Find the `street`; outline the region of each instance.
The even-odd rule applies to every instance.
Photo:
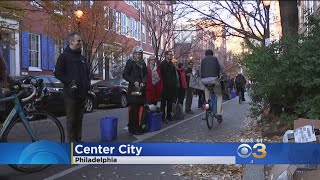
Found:
[[[224,121],[220,125],[215,122],[214,127],[210,130],[206,127],[206,122],[202,120],[204,110],[197,109],[197,96],[193,100],[192,110],[196,113],[191,115],[186,115],[185,119],[169,123],[168,125],[163,124],[161,130],[154,132],[138,136],[129,135],[126,128],[127,122],[127,108],[101,108],[89,114],[85,114],[83,125],[83,140],[86,142],[100,142],[100,118],[107,116],[115,116],[119,118],[118,125],[118,137],[116,142],[214,142],[225,141],[231,135],[241,129],[241,125],[249,108],[249,102],[247,101],[239,106],[237,98],[224,102],[223,107],[224,112],[223,117]],[[29,174],[21,173],[14,170],[4,165],[0,167],[0,179],[67,179],[152,179],[183,179],[176,174],[175,165],[70,165],[52,166],[45,170],[40,172]],[[65,126],[65,118],[61,116],[60,120]],[[250,98],[246,97],[247,100]]]

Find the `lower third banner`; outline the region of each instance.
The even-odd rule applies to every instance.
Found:
[[[0,164],[320,164],[320,147],[319,143],[224,143],[70,143],[58,143],[47,141],[40,141],[32,143],[0,143]]]

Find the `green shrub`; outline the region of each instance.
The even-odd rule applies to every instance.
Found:
[[[265,104],[270,104],[272,112],[275,116],[289,117],[289,119],[296,117],[311,118],[320,119],[320,44],[320,22],[316,19],[311,19],[310,24],[313,28],[307,37],[299,36],[293,36],[285,38],[281,42],[272,44],[268,47],[255,47],[250,53],[245,54],[242,61],[246,68],[245,74],[253,81],[251,97],[252,97],[252,107],[256,117],[261,111]]]

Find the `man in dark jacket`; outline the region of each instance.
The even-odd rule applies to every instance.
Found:
[[[189,114],[194,114],[194,112],[190,110],[192,109],[191,108],[192,102],[194,89],[190,87],[189,86],[190,78],[192,75],[193,62],[189,62],[188,65],[187,69],[186,67],[187,84],[186,95],[185,112]]]
[[[85,57],[81,55],[81,51],[82,41],[80,35],[77,33],[72,33],[67,36],[67,40],[69,44],[58,58],[55,68],[54,76],[61,81],[64,85],[63,91],[65,104],[66,108],[66,122],[69,142],[81,142],[82,136],[82,121],[84,112],[85,102],[85,98],[90,87],[90,74],[88,66]]]
[[[219,62],[217,57],[213,56],[213,51],[211,50],[206,50],[205,55],[207,56],[201,60],[200,73],[201,79],[204,85],[205,84],[215,84],[215,86],[214,91],[217,97],[217,113],[216,117],[218,122],[221,123],[222,121],[222,90],[220,81],[221,75],[222,73],[222,79],[225,79],[227,76],[222,65]],[[205,99],[207,103],[210,95],[210,92],[208,88],[205,88]]]
[[[171,113],[172,113],[172,104],[177,96],[176,90],[177,88],[177,82],[176,69],[172,62],[173,56],[173,52],[171,51],[166,51],[165,54],[165,60],[161,61],[160,68],[163,81],[163,89],[161,99],[161,110],[163,114],[162,121],[162,122],[167,123],[169,122],[166,120],[173,121]],[[167,109],[167,113],[165,113],[165,109]]]

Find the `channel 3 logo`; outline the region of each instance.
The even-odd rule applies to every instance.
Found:
[[[248,144],[243,144],[239,145],[238,149],[237,150],[238,155],[242,158],[247,158],[251,156],[251,154],[252,154],[254,158],[261,159],[266,157],[267,153],[266,149],[266,145],[262,143],[256,143],[258,144],[254,144],[252,147]],[[257,151],[255,152],[252,151]],[[259,153],[255,153],[257,152],[258,152]]]

